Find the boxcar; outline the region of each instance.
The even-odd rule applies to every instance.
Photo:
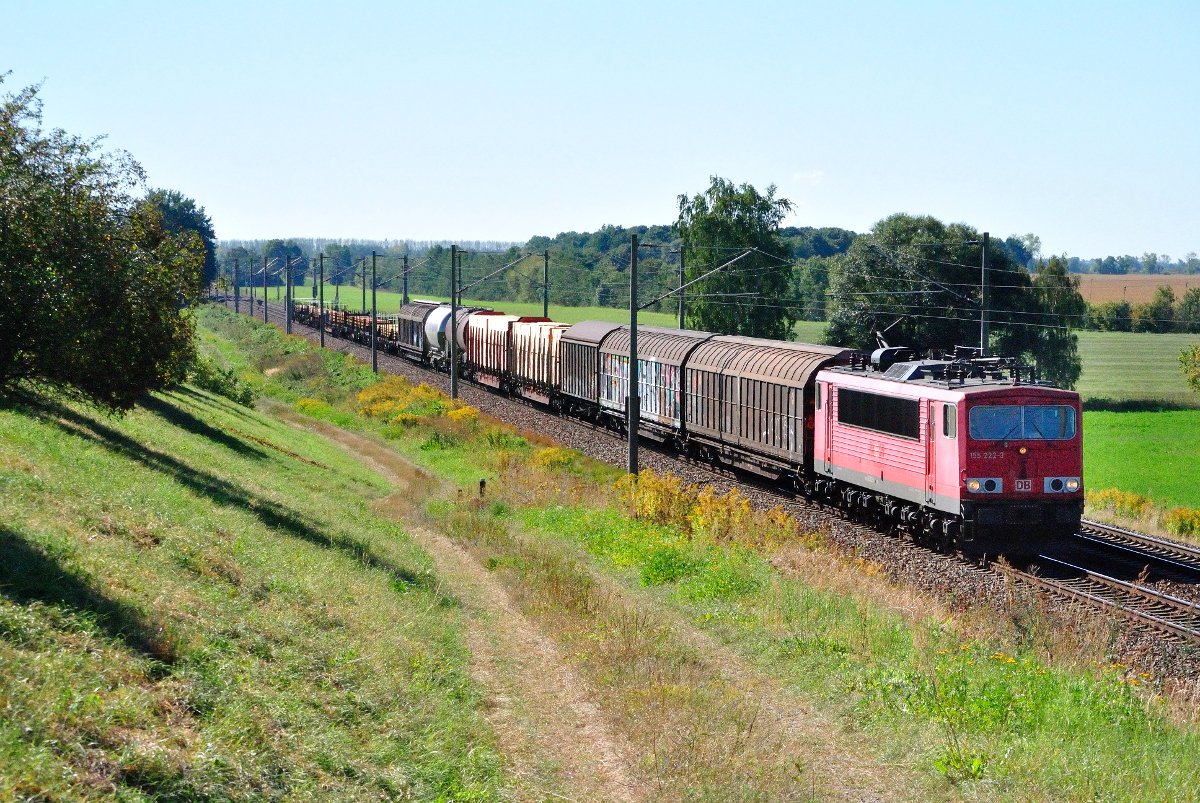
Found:
[[[681,434],[683,422],[683,364],[700,344],[714,337],[712,333],[652,326],[638,327],[638,391],[640,399],[640,430],[645,434],[659,438]],[[599,406],[612,415],[624,420],[629,389],[629,326],[620,326],[605,337],[599,348]]]
[[[593,420],[599,416],[599,347],[605,338],[621,326],[616,323],[592,320],[575,323],[563,332],[560,339],[559,357],[561,378],[559,388],[564,404],[571,413]]]
[[[853,352],[840,348],[735,336],[715,336],[697,347],[686,363],[686,422],[689,445],[706,453],[712,459],[777,478],[788,478],[801,483],[807,479],[813,447],[806,423],[811,423],[814,400],[814,376],[823,367],[848,361]]]

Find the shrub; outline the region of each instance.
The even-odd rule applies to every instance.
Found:
[[[243,406],[252,407],[256,396],[255,390],[238,378],[232,369],[223,369],[208,357],[201,355],[192,362],[188,375],[188,381],[197,387],[229,399]]]
[[[98,141],[81,139],[60,130],[44,131],[36,86],[0,98],[0,286],[0,392],[30,380],[113,411],[129,410],[145,392],[162,389],[183,379],[194,358],[194,318],[190,311],[198,297],[206,252],[196,233],[172,231],[155,202],[133,195],[144,184],[144,171],[126,154],[100,152]]]
[[[1090,505],[1101,509],[1108,510],[1116,515],[1133,519],[1141,518],[1152,512],[1154,507],[1152,499],[1135,493],[1121,491],[1114,488],[1095,492],[1088,494]]]
[[[446,417],[450,420],[454,422],[473,426],[477,424],[479,419],[479,411],[475,408],[468,405],[464,405],[446,413]]]
[[[404,377],[389,375],[380,381],[361,391],[357,397],[360,414],[370,417],[383,418],[391,418],[398,413],[406,413],[420,417],[436,417],[441,416],[452,410],[453,406],[448,396],[426,384],[415,386]]]
[[[293,406],[297,411],[310,416],[318,417],[329,414],[332,410],[332,406],[326,402],[320,400],[309,398],[302,398]]]
[[[1176,535],[1183,536],[1195,536],[1200,535],[1200,510],[1177,507],[1167,512],[1163,518],[1163,524],[1167,530]]]
[[[459,445],[460,441],[455,435],[436,431],[421,445],[420,449],[425,451],[438,450],[442,450],[455,447]]]
[[[524,448],[528,445],[528,441],[507,431],[503,427],[493,426],[484,431],[483,437],[490,447],[500,450],[512,451]]]
[[[735,489],[719,495],[710,485],[701,490],[697,485],[684,486],[680,479],[670,474],[661,476],[648,469],[637,475],[624,475],[614,483],[613,488],[629,515],[648,520],[660,525],[677,527],[687,538],[703,538],[715,543],[756,546],[800,540],[813,544],[819,537],[803,531],[798,521],[779,507],[768,510],[755,510],[749,500]]]
[[[578,451],[561,447],[549,447],[538,451],[535,456],[535,460],[538,465],[551,470],[571,470],[580,456]]]

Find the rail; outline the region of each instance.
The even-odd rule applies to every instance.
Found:
[[[1038,560],[1075,572],[1077,576],[1066,578],[1047,578],[999,564],[992,564],[991,568],[1048,593],[1088,604],[1099,609],[1119,613],[1125,617],[1194,643],[1200,643],[1200,605],[1130,583],[1049,556],[1039,556]],[[1078,538],[1158,562],[1172,564],[1193,573],[1200,573],[1200,548],[1194,548],[1144,534],[1085,519]],[[736,473],[725,473],[707,464],[667,450],[653,449],[670,455],[681,462],[701,468],[725,479],[732,477],[763,492],[784,498],[805,508],[830,514],[835,513],[852,525],[867,526],[840,514],[840,509],[813,502],[760,481],[752,481]],[[576,422],[595,431],[619,437],[613,430],[580,420]],[[524,398],[512,397],[517,402],[533,404]],[[268,302],[268,307],[282,306]]]

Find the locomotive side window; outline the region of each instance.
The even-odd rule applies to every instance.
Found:
[[[918,400],[901,398],[866,392],[848,388],[837,388],[837,416],[840,424],[864,428],[914,440],[920,440],[920,404]]]
[[[819,411],[822,409],[822,403],[823,383],[817,381],[816,386],[815,409]]]
[[[975,440],[1069,440],[1074,438],[1076,430],[1075,408],[1065,405],[980,405],[972,408],[969,415],[970,437]]]
[[[943,428],[943,435],[950,440],[956,438],[956,416],[957,408],[952,404],[943,404]]]

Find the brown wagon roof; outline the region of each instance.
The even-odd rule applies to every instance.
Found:
[[[598,346],[605,336],[622,325],[606,321],[588,320],[573,324],[562,336],[564,340],[577,342],[593,346]]]
[[[714,337],[714,333],[653,326],[638,326],[638,359],[652,358],[660,363],[680,365],[697,345]],[[622,325],[604,340],[601,352],[628,357],[629,352],[629,326]]]
[[[803,386],[817,370],[828,365],[849,359],[852,350],[837,347],[737,336],[720,335],[704,343],[693,352],[688,362],[688,369],[693,368],[753,377]]]
[[[404,305],[399,309],[398,317],[402,319],[423,322],[430,311],[441,305],[437,302],[419,301],[410,301],[410,303]]]

